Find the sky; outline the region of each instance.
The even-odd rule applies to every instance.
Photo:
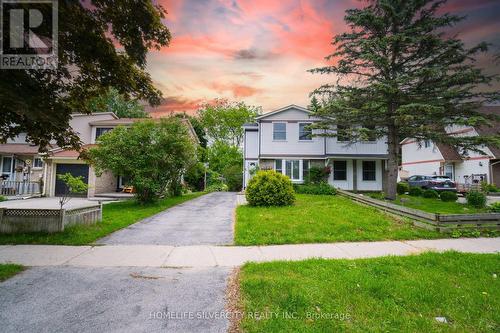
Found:
[[[343,20],[345,9],[364,6],[366,2],[352,0],[155,0],[167,10],[168,14],[164,22],[173,35],[170,45],[159,50],[149,52],[147,69],[157,87],[162,91],[164,98],[162,105],[155,109],[158,115],[170,112],[182,112],[193,113],[203,103],[220,97],[261,107],[266,112],[291,104],[305,106],[309,105],[309,93],[323,84],[335,81],[331,76],[310,73],[306,70],[327,65],[324,57],[333,52],[334,48],[330,43],[334,35],[346,31],[346,26]],[[470,47],[483,40],[492,43],[494,52],[500,51],[500,0],[449,0],[443,10],[468,17],[452,30]],[[498,72],[498,68],[487,58],[479,60],[479,64],[489,72]]]

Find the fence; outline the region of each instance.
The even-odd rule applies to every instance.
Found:
[[[338,190],[339,194],[349,198],[361,204],[377,208],[388,213],[409,218],[412,220],[415,225],[428,229],[435,230],[442,232],[450,232],[456,229],[477,229],[500,230],[500,213],[461,214],[450,214],[445,215],[425,212],[420,210],[406,207],[356,194],[342,190]]]
[[[20,209],[0,208],[0,233],[9,234],[35,232],[46,232],[50,233],[63,231],[66,226],[81,224],[94,224],[102,219],[102,205],[93,205],[88,207],[68,209]]]
[[[32,195],[41,194],[42,190],[41,183],[36,181],[20,181],[4,180],[0,180],[0,195],[7,196],[28,195]]]

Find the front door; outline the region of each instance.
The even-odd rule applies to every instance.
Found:
[[[446,163],[444,166],[444,175],[448,176],[451,180],[454,180],[454,164],[452,163]]]

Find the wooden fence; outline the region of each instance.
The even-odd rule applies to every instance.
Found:
[[[477,229],[500,230],[500,213],[461,214],[442,214],[430,213],[380,200],[342,190],[338,190],[339,194],[361,204],[377,208],[388,213],[408,218],[417,226],[432,230],[436,230],[442,232],[450,232],[457,229]]]
[[[41,183],[36,181],[20,181],[4,180],[0,180],[0,195],[5,196],[34,195],[41,194],[42,190]]]

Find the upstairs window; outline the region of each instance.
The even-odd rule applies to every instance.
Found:
[[[299,123],[299,140],[304,141],[308,141],[312,140],[312,130],[310,127],[311,123]]]
[[[273,140],[278,140],[282,141],[286,140],[286,123],[273,123]]]
[[[374,161],[363,161],[362,164],[362,175],[363,181],[375,181],[376,179],[376,162]]]
[[[347,180],[347,162],[345,161],[333,161],[333,180],[339,181],[343,181]]]
[[[95,139],[97,140],[100,136],[112,130],[114,128],[96,128],[96,135]]]

